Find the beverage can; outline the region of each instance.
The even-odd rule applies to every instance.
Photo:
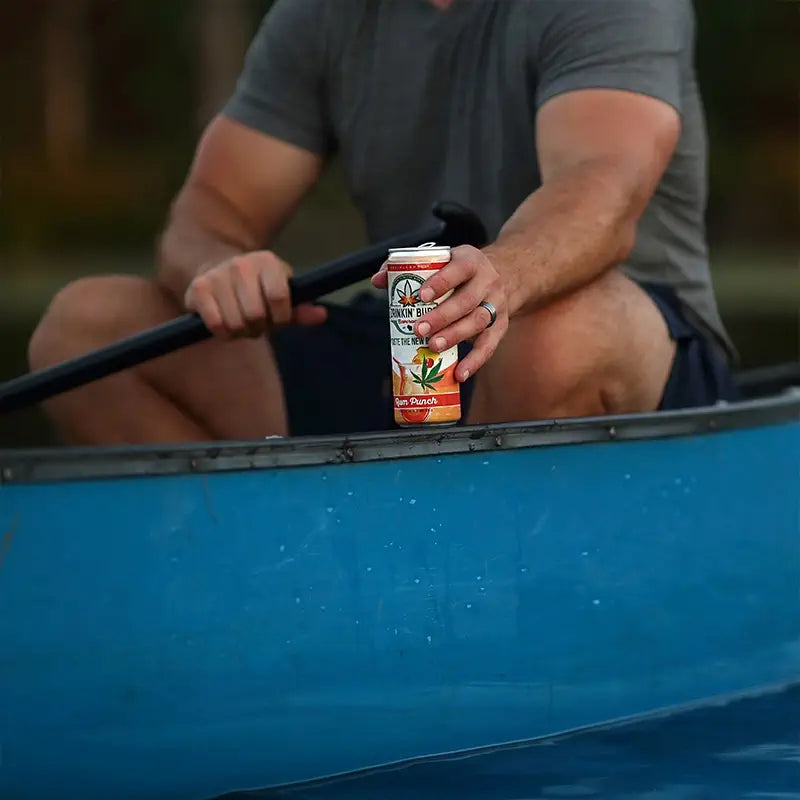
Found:
[[[433,425],[454,425],[461,417],[460,387],[454,374],[458,359],[458,347],[453,347],[441,353],[429,349],[429,338],[417,336],[414,328],[418,320],[450,296],[452,291],[430,303],[423,303],[419,296],[419,291],[424,283],[450,262],[450,248],[429,243],[413,248],[390,249],[387,266],[388,270],[389,316],[395,422],[400,426]]]

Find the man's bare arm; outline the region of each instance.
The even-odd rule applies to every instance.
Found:
[[[199,143],[191,170],[183,187],[172,206],[169,221],[159,243],[159,280],[181,303],[190,284],[197,275],[236,255],[261,250],[287,221],[303,197],[319,177],[323,164],[322,158],[307,151],[250,129],[221,115],[211,122]]]
[[[543,185],[523,202],[504,226],[495,242],[481,251],[466,246],[454,249],[452,261],[421,287],[420,296],[425,302],[453,291],[453,295],[417,321],[416,335],[430,337],[432,348],[439,352],[469,339],[475,340],[471,352],[461,361],[455,376],[464,382],[489,360],[507,331],[511,317],[546,304],[587,284],[626,259],[635,242],[637,224],[674,152],[680,132],[680,117],[673,107],[663,102],[631,91],[582,89],[554,97],[541,108],[537,122],[537,140]],[[383,270],[372,279],[375,286],[385,287],[387,274]],[[489,302],[496,312],[491,317],[481,302]]]
[[[637,224],[674,152],[680,131],[680,118],[675,109],[661,101],[638,94],[614,90],[581,90],[557,96],[542,106],[537,122],[537,143],[543,186],[527,198],[504,226],[496,242],[483,251],[495,265],[506,287],[509,316],[547,303],[594,280],[606,270],[623,262],[634,246]]]

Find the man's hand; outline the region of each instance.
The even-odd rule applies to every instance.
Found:
[[[236,256],[203,272],[194,279],[186,292],[185,303],[187,309],[198,312],[213,335],[226,339],[262,336],[267,330],[291,323],[314,325],[324,322],[328,316],[325,307],[307,304],[292,308],[289,281],[292,271],[288,264],[269,251],[261,251]]]
[[[441,269],[420,288],[419,297],[426,304],[453,291],[437,308],[419,319],[415,327],[418,337],[428,337],[431,350],[441,352],[466,341],[474,339],[473,349],[458,366],[455,375],[458,381],[463,382],[476,373],[491,357],[508,329],[509,321],[506,288],[497,269],[486,254],[471,246],[462,246],[452,250],[450,263]],[[386,288],[388,279],[386,264],[371,281],[376,288]],[[496,312],[496,321],[492,326],[490,313],[481,302],[491,303]]]

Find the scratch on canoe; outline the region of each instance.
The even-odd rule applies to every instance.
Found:
[[[218,524],[219,520],[216,514],[208,482],[207,477],[204,473],[202,476],[201,474],[203,495],[206,507],[213,522]]]
[[[19,525],[19,518],[16,517],[8,530],[4,533],[0,542],[0,569],[1,569],[6,559],[9,552]]]

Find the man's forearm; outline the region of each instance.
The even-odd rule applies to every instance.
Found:
[[[507,283],[510,316],[541,306],[590,282],[612,267],[624,261],[634,244],[637,219],[647,200],[637,194],[634,181],[622,179],[619,165],[609,161],[597,160],[571,168],[544,185],[525,200],[504,226],[495,242],[484,250]]]
[[[200,273],[234,256],[246,251],[247,247],[224,240],[217,234],[205,230],[193,220],[177,218],[171,221],[160,239],[158,250],[158,281],[181,302],[192,280]]]
[[[192,280],[199,274],[238,254],[257,250],[265,246],[265,240],[270,235],[268,230],[255,232],[236,207],[219,192],[211,188],[196,183],[185,188],[172,204],[168,223],[160,239],[158,249],[158,281],[181,302]]]

